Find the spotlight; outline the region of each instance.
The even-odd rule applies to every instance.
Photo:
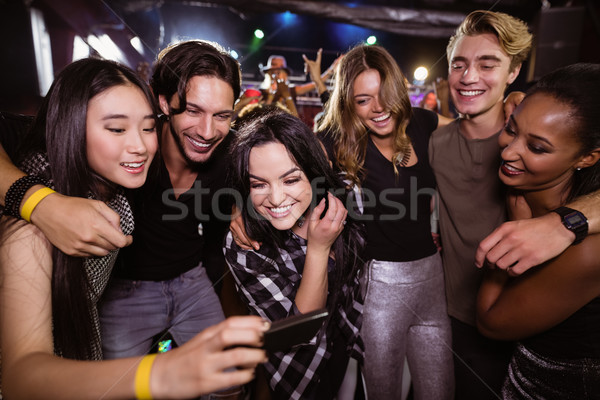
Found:
[[[254,32],[254,36],[259,39],[263,39],[265,35],[264,36],[264,32],[260,29],[256,29]]]
[[[90,48],[88,45],[80,36],[76,35],[74,38],[73,47],[73,60],[71,61],[76,61],[80,59],[89,57],[90,55]]]
[[[124,56],[122,52],[119,48],[111,39],[107,34],[103,34],[99,36],[88,35],[87,40],[88,44],[101,56],[106,59],[107,59],[119,62],[123,62]]]
[[[368,45],[372,45],[376,43],[377,41],[377,40],[376,36],[372,35],[367,38],[366,42]]]
[[[144,48],[140,39],[138,36],[136,36],[130,39],[130,44],[142,55],[144,55]]]
[[[417,81],[423,82],[427,77],[428,75],[428,71],[426,67],[421,66],[417,68],[416,68],[414,72],[414,79]]]
[[[291,13],[290,11],[286,11],[286,12],[279,14],[279,16],[278,17],[282,24],[287,26],[295,24],[298,18],[296,14]]]

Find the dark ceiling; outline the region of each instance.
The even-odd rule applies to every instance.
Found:
[[[302,54],[313,57],[318,48],[323,48],[323,68],[330,64],[336,56],[370,35],[376,35],[379,43],[390,51],[404,70],[411,73],[416,66],[424,65],[430,68],[432,77],[446,76],[445,46],[450,35],[466,14],[475,9],[487,9],[505,12],[523,19],[535,30],[544,4],[547,10],[558,11],[575,8],[582,10],[582,26],[573,26],[557,13],[559,23],[554,30],[558,36],[573,36],[571,31],[576,30],[578,42],[569,45],[577,47],[577,60],[600,62],[600,27],[598,10],[594,0],[552,1],[534,0],[362,0],[346,1],[248,0],[193,1],[172,0],[0,0],[0,33],[5,38],[14,38],[7,46],[15,46],[15,65],[2,64],[2,86],[11,74],[32,71],[31,45],[27,46],[27,39],[27,29],[22,26],[28,22],[27,8],[32,7],[42,10],[51,36],[54,70],[60,70],[71,57],[73,34],[81,36],[108,34],[124,53],[124,62],[134,68],[140,61],[152,62],[158,52],[173,40],[201,38],[215,41],[239,53],[245,80],[260,79],[258,65],[265,62],[270,54],[284,54],[297,79],[304,79]],[[144,55],[133,48],[128,40],[137,35],[144,44]],[[259,43],[253,43],[253,30],[260,27],[267,36]],[[11,101],[4,100],[0,104],[0,108]],[[4,94],[16,90],[12,87]]]

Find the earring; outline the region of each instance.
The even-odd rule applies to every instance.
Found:
[[[580,167],[577,167],[576,170],[579,171],[583,168]]]

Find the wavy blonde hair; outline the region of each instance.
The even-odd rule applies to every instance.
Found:
[[[368,140],[368,130],[357,115],[353,93],[354,83],[359,75],[369,69],[373,69],[379,72],[381,79],[380,91],[379,95],[382,106],[397,118],[393,133],[394,160],[409,151],[410,139],[406,134],[406,130],[412,111],[406,80],[394,58],[382,46],[359,44],[346,53],[338,64],[334,76],[334,87],[331,96],[324,109],[324,114],[318,125],[317,131],[333,135],[336,163],[347,175],[347,179],[359,185],[364,171],[363,167]],[[394,168],[397,173],[396,162]]]
[[[481,10],[477,10],[470,13],[459,26],[447,45],[447,53],[448,63],[451,63],[450,57],[459,39],[464,36],[474,36],[487,33],[491,33],[498,37],[499,44],[503,51],[511,57],[511,63],[509,69],[511,72],[527,58],[531,49],[533,36],[529,33],[527,24],[519,19],[504,13]]]

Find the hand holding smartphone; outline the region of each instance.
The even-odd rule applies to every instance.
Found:
[[[304,314],[291,316],[277,321],[272,322],[271,327],[264,335],[264,349],[269,352],[286,351],[298,344],[309,342],[311,338],[315,336],[323,324],[324,320],[328,315],[327,309],[320,309]]]

